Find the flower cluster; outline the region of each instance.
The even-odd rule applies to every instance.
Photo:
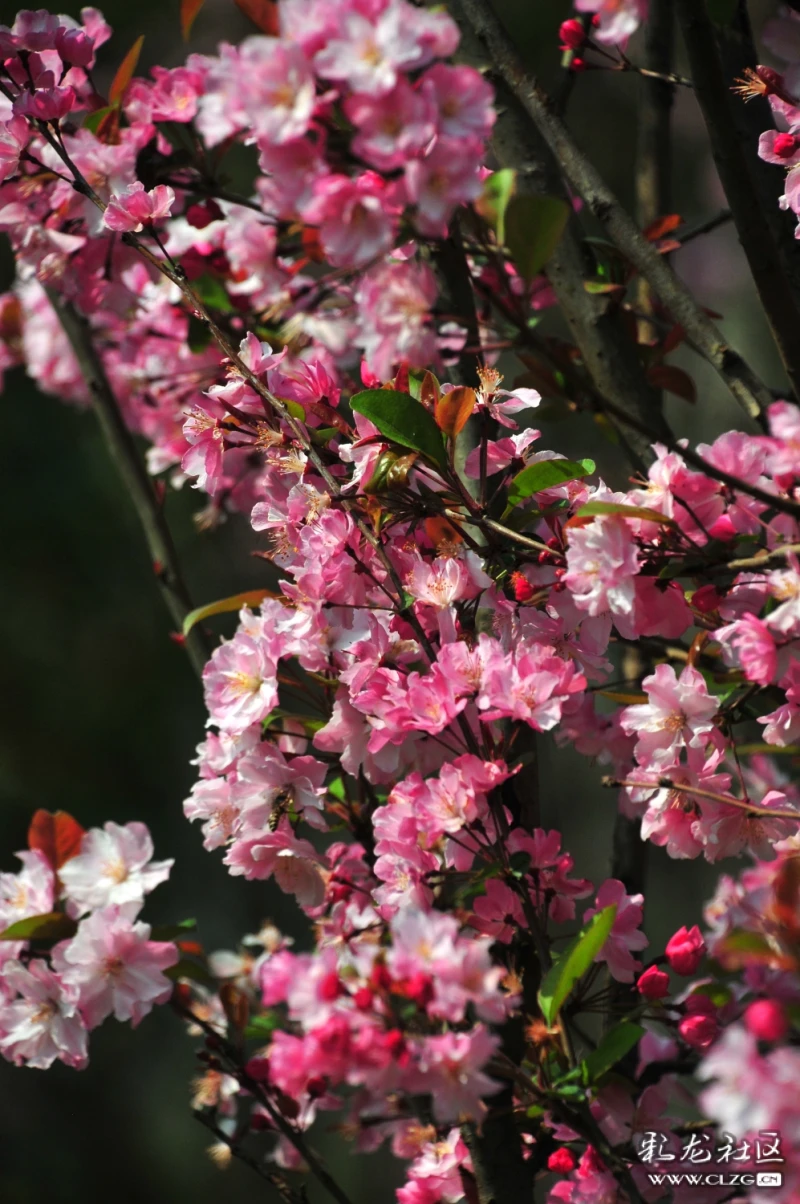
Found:
[[[136,1025],[158,1004],[169,1000],[174,986],[164,972],[177,963],[180,954],[174,942],[151,939],[151,926],[138,918],[147,894],[169,876],[172,861],[153,862],[153,844],[146,826],[136,822],[121,826],[109,821],[104,828],[85,831],[61,811],[54,816],[39,811],[31,828],[31,849],[17,854],[23,868],[17,873],[0,873],[0,1053],[15,1064],[44,1069],[57,1059],[78,1070],[86,1066],[88,1033],[110,1016]],[[52,838],[41,840],[43,825]]]
[[[399,1204],[473,1199],[483,1132],[500,1119],[517,1139],[518,1173],[559,1175],[547,1198],[576,1204],[653,1191],[631,1152],[647,1128],[678,1135],[688,1110],[682,1073],[700,1066],[707,1116],[742,1141],[755,1129],[796,1129],[789,1028],[797,1002],[799,788],[768,756],[800,740],[800,408],[774,400],[757,435],[732,430],[695,450],[679,439],[653,444],[648,467],[617,491],[597,477],[595,466],[539,445],[537,385],[564,400],[580,355],[541,360],[524,350],[538,311],[555,300],[548,280],[510,245],[529,211],[512,175],[483,166],[495,114],[491,87],[477,69],[451,63],[459,30],[447,12],[399,0],[281,0],[276,27],[143,79],[129,58],[106,98],[96,94],[91,69],[110,31],[95,9],[76,20],[28,11],[0,31],[0,225],[15,250],[17,282],[0,301],[0,370],[23,363],[42,389],[83,405],[93,399],[57,313],[75,311],[125,423],[148,440],[148,469],[207,495],[204,524],[235,510],[248,517],[271,584],[188,615],[186,629],[220,611],[238,612],[236,631],[213,648],[202,674],[208,722],[185,812],[235,877],[276,883],[312,923],[314,949],[300,953],[270,924],[235,951],[206,956],[199,943],[158,938],[138,916],[146,894],[169,874],[141,824],[83,832],[67,817],[37,817],[20,874],[0,876],[0,1050],[16,1063],[85,1065],[88,1032],[109,1015],[135,1023],[168,997],[203,1043],[195,1101],[231,1143],[267,1131],[270,1158],[288,1170],[311,1164],[305,1137],[320,1112],[346,1109],[345,1131],[366,1151],[385,1141],[409,1167]],[[615,875],[596,885],[580,876],[558,830],[544,827],[528,772],[546,735],[607,768],[623,816],[674,859],[752,856],[756,868],[722,882],[708,913],[709,935],[684,923],[648,963],[642,893]],[[623,43],[646,16],[646,0],[577,0],[598,43]],[[792,78],[758,75],[790,132],[763,136],[762,155],[794,170]],[[251,185],[235,194],[222,166],[232,145],[251,168]],[[597,1042],[579,1021],[602,1007],[627,1017]],[[504,389],[496,349],[515,349],[530,374]],[[575,18],[561,27],[565,47],[579,50],[589,25]],[[561,230],[571,209],[547,199]]]

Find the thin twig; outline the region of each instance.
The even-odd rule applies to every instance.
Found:
[[[158,498],[132,435],[125,423],[92,336],[89,325],[69,300],[48,286],[46,293],[69,341],[88,389],[93,408],[110,452],[128,496],[136,509],[162,593],[179,632],[193,604],[181,572],[179,560],[162,504]],[[193,668],[200,677],[211,652],[201,628],[197,625],[185,639],[185,647]]]
[[[601,780],[604,787],[648,790],[655,793],[661,790],[674,791],[703,798],[717,803],[746,811],[752,819],[767,818],[789,819],[800,823],[800,811],[793,811],[777,808],[765,808],[754,805],[751,801],[746,801],[730,796],[717,793],[701,788],[675,782],[668,778],[659,778],[655,783],[605,777]]]
[[[204,1110],[194,1109],[193,1114],[194,1118],[208,1130],[218,1141],[228,1147],[232,1155],[270,1184],[279,1194],[286,1204],[307,1204],[305,1193],[296,1191],[286,1182],[282,1175],[272,1171],[242,1148],[241,1143],[218,1127],[211,1117]]]
[[[489,53],[494,66],[558,161],[565,178],[602,225],[613,244],[648,281],[673,319],[684,328],[688,342],[712,365],[746,413],[754,420],[763,424],[763,413],[773,400],[770,391],[737,351],[732,348],[655,246],[647,240],[592,164],[578,147],[557,114],[553,102],[534,75],[526,69],[504,27],[485,0],[458,0],[458,6]]]
[[[704,0],[676,0],[676,8],[694,77],[696,92],[706,124],[716,165],[732,212],[737,231],[783,364],[796,395],[800,395],[800,305],[786,272],[746,158],[746,144],[740,137],[733,118],[730,82],[724,72],[719,43]]]
[[[275,1106],[262,1084],[251,1077],[242,1064],[240,1053],[232,1043],[228,1041],[210,1024],[195,1013],[190,1007],[186,1007],[173,996],[172,1003],[173,1009],[186,1020],[200,1028],[212,1040],[215,1053],[224,1055],[228,1062],[235,1077],[258,1101],[268,1113],[274,1125],[294,1147],[320,1182],[339,1204],[352,1204],[348,1196],[307,1145],[304,1136],[291,1126]]]

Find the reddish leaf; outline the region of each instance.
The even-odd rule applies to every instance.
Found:
[[[108,99],[112,105],[121,101],[127,88],[133,77],[140,55],[145,35],[141,35],[134,43],[126,55],[116,73],[110,87]]]
[[[279,26],[278,5],[275,0],[234,0],[237,6],[243,14],[247,17],[258,27],[261,32],[270,36],[277,36],[279,32]]]
[[[428,537],[437,549],[443,544],[450,544],[463,542],[463,537],[457,527],[445,517],[437,515],[425,518],[423,526]]]
[[[249,1002],[247,996],[232,983],[227,982],[220,987],[219,996],[230,1026],[237,1032],[242,1032],[246,1026],[249,1018]]]
[[[28,845],[31,850],[39,850],[44,854],[53,869],[57,870],[80,852],[81,842],[85,831],[73,817],[64,811],[52,813],[40,808],[35,813],[31,821],[28,834]]]
[[[657,245],[657,249],[660,254],[668,254],[680,249],[682,244],[678,240],[672,239],[668,239],[664,240],[660,240]]]
[[[685,340],[685,330],[681,325],[675,324],[668,332],[660,348],[661,355],[665,356],[678,347]]]
[[[184,40],[188,40],[190,35],[193,24],[199,12],[203,5],[204,0],[181,0],[180,16],[182,35]]]
[[[447,435],[453,437],[457,436],[466,424],[476,405],[477,397],[474,389],[464,386],[457,386],[448,393],[441,395],[434,407],[434,417],[439,428]]]
[[[319,239],[319,234],[317,228],[305,226],[302,231],[302,244],[305,255],[313,262],[322,263],[325,259],[325,254]]]
[[[678,396],[693,405],[696,401],[696,389],[693,379],[684,371],[674,366],[660,364],[652,367],[647,374],[647,379],[654,387],[666,390]]]
[[[420,394],[419,401],[428,409],[432,411],[440,396],[439,384],[436,378],[430,371],[426,371],[420,386]]]
[[[800,858],[793,856],[785,859],[774,880],[774,901],[771,911],[789,939],[796,940],[800,934]]]
[[[584,280],[584,288],[586,292],[595,295],[618,295],[626,292],[626,285],[613,282],[598,280]]]
[[[643,234],[650,241],[657,241],[669,233],[673,231],[682,224],[683,220],[679,214],[672,214],[658,218],[644,229]]]

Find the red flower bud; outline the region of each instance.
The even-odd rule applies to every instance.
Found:
[[[562,23],[559,30],[559,37],[562,49],[571,50],[577,50],[583,45],[586,39],[586,35],[581,21],[575,18],[571,18]]]
[[[668,963],[675,972],[681,975],[688,976],[694,973],[702,960],[706,950],[705,943],[697,925],[687,931],[685,925],[675,933],[668,943],[665,951]]]
[[[535,588],[521,572],[513,572],[511,578],[512,586],[515,598],[517,602],[524,603],[530,600],[533,596],[535,592]]]
[[[788,1033],[789,1024],[783,1007],[777,1000],[758,1000],[749,1005],[744,1015],[745,1024],[748,1029],[757,1039],[772,1042],[781,1040]]]
[[[576,1160],[574,1154],[567,1147],[560,1147],[549,1156],[547,1164],[549,1170],[561,1174],[567,1174],[573,1170],[576,1164]]]
[[[705,1049],[714,1042],[718,1032],[718,1025],[715,1017],[703,1014],[696,1014],[683,1017],[678,1026],[678,1030],[685,1043],[696,1049]]]
[[[638,991],[645,999],[656,1000],[666,997],[669,993],[669,975],[655,966],[651,966],[639,976],[636,985]]]
[[[798,145],[798,139],[790,133],[778,133],[773,142],[772,151],[781,158],[790,158],[794,153]]]

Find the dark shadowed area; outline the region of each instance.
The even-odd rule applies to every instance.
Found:
[[[197,682],[181,649],[169,640],[170,628],[133,510],[118,483],[91,415],[39,395],[19,370],[6,378],[0,451],[0,505],[4,518],[0,668],[4,716],[0,730],[0,866],[12,870],[14,850],[24,848],[29,817],[39,807],[68,810],[86,826],[141,819],[152,829],[158,857],[176,858],[172,879],[150,898],[145,916],[157,923],[195,916],[207,948],[228,948],[270,916],[302,946],[303,930],[285,897],[260,884],[231,879],[182,815],[181,805],[193,779],[192,757],[206,717]],[[209,1137],[190,1115],[190,1081],[195,1071],[192,1043],[168,1008],[146,1018],[138,1032],[109,1020],[92,1038],[90,1067],[80,1074],[59,1065],[45,1074],[0,1064],[0,1201],[12,1204],[74,1204],[100,1198],[112,1204],[238,1203],[270,1197],[270,1189],[242,1165],[219,1172],[204,1153]],[[772,385],[782,381],[734,234],[725,227],[679,253],[676,264],[707,305],[724,315],[723,329]],[[562,828],[581,876],[605,875],[615,799],[598,785],[602,770],[542,739],[544,825]],[[264,582],[267,569],[249,554],[254,546],[245,521],[237,518],[215,532],[199,534],[191,517],[203,500],[189,489],[169,497],[168,510],[193,598],[202,603]],[[578,136],[623,198],[630,198],[639,78],[605,75],[579,78],[571,112]],[[116,33],[101,55],[109,77],[137,35],[146,34],[143,64],[176,64],[182,59],[177,0],[110,0],[102,6]],[[694,99],[684,90],[676,103],[675,209],[690,223],[713,214],[724,203]],[[648,931],[656,942],[695,917],[716,873],[695,863],[671,862],[658,850],[651,850]],[[557,26],[571,11],[567,0],[504,0],[500,7],[522,48],[550,81],[558,69]],[[669,413],[676,433],[696,441],[741,423],[728,397],[708,371],[687,353],[680,361],[698,380],[697,407],[670,398]],[[628,475],[621,456],[586,416],[565,422],[542,421],[543,445],[570,455],[593,455],[610,484],[621,487]],[[323,1134],[327,1155],[356,1204],[390,1204],[398,1171],[389,1158],[356,1159]],[[231,0],[208,0],[196,24],[191,48],[210,52],[221,39],[237,40],[249,28]],[[13,0],[3,0],[1,20],[13,21]],[[770,6],[752,4],[755,23]],[[3,259],[3,287],[7,287],[10,264]],[[58,5],[77,16],[77,2]]]

